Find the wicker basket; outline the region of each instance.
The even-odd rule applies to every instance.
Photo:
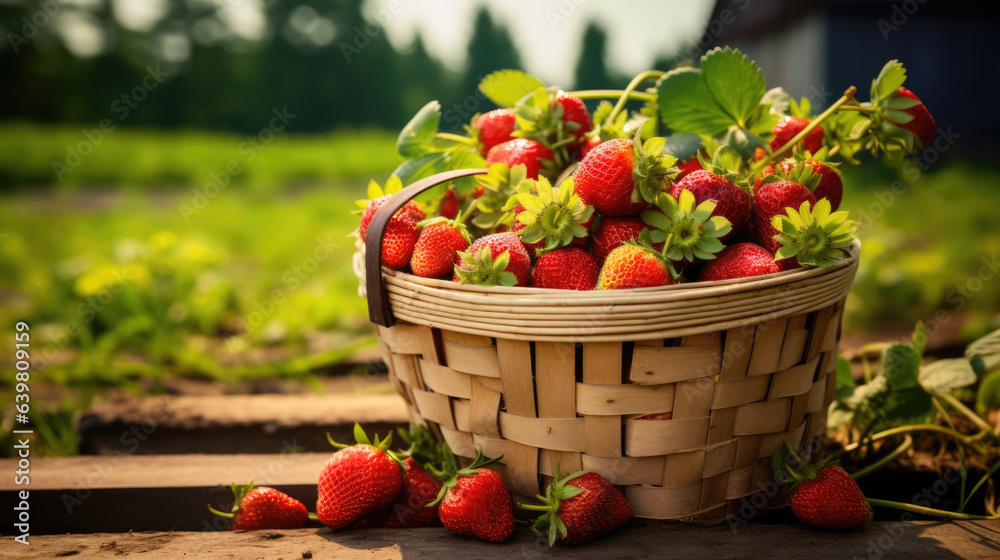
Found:
[[[563,473],[590,469],[623,488],[638,517],[715,524],[738,512],[742,499],[771,479],[770,455],[785,438],[794,446],[825,431],[826,412],[834,392],[836,357],[843,303],[857,269],[858,242],[852,248],[850,258],[835,267],[792,271],[743,280],[643,289],[583,292],[521,288],[460,286],[452,282],[426,279],[382,268],[378,248],[386,222],[406,201],[434,185],[486,170],[446,172],[413,184],[388,201],[374,216],[366,241],[366,284],[371,320],[376,324],[393,385],[408,403],[414,421],[428,426],[460,456],[473,457],[478,447],[489,456],[503,455],[505,481],[519,499],[534,497],[560,464]],[[641,415],[671,412],[670,420],[640,420]]]

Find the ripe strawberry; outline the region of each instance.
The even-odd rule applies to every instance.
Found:
[[[897,122],[887,118],[889,122],[898,127],[911,132],[916,135],[920,142],[922,147],[926,148],[934,138],[936,130],[936,124],[934,119],[926,107],[914,93],[906,88],[900,87],[898,91],[890,99],[889,103],[892,103],[892,99],[901,98],[906,98],[917,102],[917,105],[902,110],[913,118],[905,123]]]
[[[483,466],[498,460],[484,457],[480,449],[474,462],[467,468],[459,469],[450,449],[444,444],[443,452],[445,456],[444,471],[430,467],[436,476],[443,480],[443,485],[433,504],[440,503],[439,516],[445,527],[454,534],[471,536],[490,542],[505,542],[512,536],[514,525],[513,502],[500,474]]]
[[[766,182],[757,190],[753,197],[752,211],[754,227],[761,245],[773,253],[777,252],[781,245],[773,238],[779,233],[772,224],[772,217],[785,214],[787,208],[798,209],[804,201],[814,206],[816,202],[816,197],[807,187],[797,182],[785,180]]]
[[[557,478],[546,490],[546,496],[536,496],[545,505],[537,506],[518,504],[521,509],[545,512],[536,520],[532,529],[547,532],[550,546],[554,545],[557,538],[569,544],[581,544],[613,531],[628,522],[634,515],[633,509],[620,490],[594,472],[577,472],[561,480]]]
[[[651,248],[630,244],[625,244],[612,251],[607,257],[601,269],[595,289],[622,289],[668,285],[673,281],[669,266],[664,259]]]
[[[531,286],[539,288],[580,290],[592,290],[596,284],[600,270],[594,257],[580,248],[567,247],[544,253],[536,261],[531,273]]]
[[[392,503],[403,488],[404,477],[402,464],[387,451],[391,442],[391,435],[380,441],[376,435],[373,445],[359,425],[355,423],[355,437],[358,443],[351,446],[344,446],[331,441],[339,450],[332,455],[321,471],[318,487],[317,513],[319,521],[334,530],[352,526],[368,516]]]
[[[498,285],[513,286],[527,286],[530,264],[530,258],[525,247],[516,234],[508,231],[484,236],[474,241],[467,251],[460,251],[456,254],[454,282],[492,286]]]
[[[826,198],[830,201],[833,210],[838,210],[843,194],[843,184],[839,172],[833,167],[825,163],[815,160],[804,160],[804,165],[810,168],[812,173],[821,177],[813,190],[814,195],[817,199]],[[794,175],[798,162],[794,160],[784,160],[778,164],[778,171],[773,164],[769,164],[755,180],[753,188],[754,192],[759,189],[767,175],[774,174],[784,178],[795,180]]]
[[[584,102],[580,99],[560,91],[553,99],[552,103],[561,105],[562,109],[562,120],[565,125],[566,130],[576,138],[573,144],[578,145],[587,142],[586,134],[593,130],[593,122],[590,114]]]
[[[677,165],[679,171],[676,177],[674,178],[675,182],[683,179],[690,173],[696,171],[705,169],[704,168],[699,160],[697,154],[689,159]]]
[[[597,146],[601,144],[602,142],[599,135],[594,135],[587,138],[585,142],[581,144],[575,153],[574,161],[580,161],[591,151]]]
[[[770,141],[771,151],[776,151],[784,146],[810,124],[810,120],[801,117],[789,116],[783,116],[772,130],[772,134],[776,137]],[[811,131],[806,136],[801,142],[799,146],[815,154],[821,149],[824,135],[824,130],[822,126],[818,126]]]
[[[804,479],[793,489],[790,500],[791,509],[798,519],[808,525],[819,528],[840,530],[857,528],[873,520],[873,511],[857,484],[843,468],[835,465],[827,465],[803,475]]]
[[[223,513],[209,506],[209,510],[214,514],[232,519],[229,529],[234,530],[289,529],[305,527],[308,517],[308,512],[304,504],[288,495],[271,487],[255,487],[252,481],[246,485],[238,485],[234,482],[231,486],[234,496],[234,505],[230,513]]]
[[[460,202],[458,196],[453,188],[448,188],[443,195],[438,206],[438,215],[449,219],[453,219],[457,217],[460,209]]]
[[[702,282],[723,280],[756,276],[774,273],[794,268],[799,265],[794,258],[788,258],[775,262],[774,254],[757,244],[746,242],[732,244],[721,251],[715,259],[707,262],[701,270],[697,280]]]
[[[405,473],[402,489],[393,502],[356,525],[357,528],[408,528],[437,526],[441,524],[438,514],[438,506],[424,507],[435,500],[442,486],[440,482],[421,467],[413,457],[408,457],[402,462]]]
[[[580,163],[574,174],[576,190],[583,202],[594,207],[597,212],[612,216],[634,215],[648,206],[668,183],[669,178],[678,171],[672,165],[674,158],[661,154],[664,139],[654,138],[641,145],[637,135],[634,140],[614,139],[600,144],[588,153]]]
[[[699,205],[706,200],[712,200],[717,203],[712,215],[724,217],[730,222],[732,229],[721,240],[725,242],[733,238],[743,230],[750,217],[751,200],[749,194],[724,177],[707,170],[696,170],[688,174],[681,180],[673,184],[670,192],[675,199],[679,199],[682,190],[690,190],[695,197],[695,204]]]
[[[495,146],[513,139],[512,134],[515,128],[516,118],[513,109],[502,108],[485,113],[476,118],[472,126],[478,133],[479,149],[481,154],[485,156]]]
[[[470,239],[467,229],[465,225],[439,216],[420,223],[421,229],[410,260],[410,266],[413,273],[418,276],[430,278],[443,278],[452,272],[457,251],[464,250],[469,247]]]
[[[498,163],[504,163],[511,167],[518,164],[525,164],[528,178],[537,179],[539,174],[551,170],[554,160],[554,156],[551,150],[539,142],[523,138],[516,138],[497,145],[490,149],[486,157],[486,168]]]
[[[639,216],[628,216],[626,217],[602,217],[592,235],[592,251],[599,264],[603,264],[608,255],[615,249],[627,242],[637,240],[641,232],[649,227]]]
[[[517,219],[517,216],[526,211],[525,207],[519,203],[514,206],[512,210],[514,218],[510,225],[510,231],[518,235],[519,239],[521,236],[521,232],[528,227],[525,223]],[[534,257],[539,249],[541,249],[544,245],[543,241],[531,242],[525,242],[522,238],[522,241],[530,256]]]
[[[409,263],[419,236],[419,232],[416,221],[410,215],[407,218],[396,222],[394,218],[388,225],[383,236],[381,248],[383,263],[394,270],[403,270]]]
[[[366,204],[361,216],[360,221],[359,232],[361,239],[365,239],[368,226],[375,213],[381,205],[393,195],[391,194],[386,194],[370,200]],[[415,223],[425,219],[425,213],[420,208],[417,202],[410,200],[399,210],[394,215],[390,223],[410,217]]]

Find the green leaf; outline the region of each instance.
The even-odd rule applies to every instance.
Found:
[[[783,116],[788,115],[793,101],[793,99],[782,87],[776,87],[766,91],[761,100],[761,104],[770,104],[769,111],[773,114]]]
[[[433,148],[441,117],[441,105],[436,101],[431,101],[419,110],[415,115],[404,127],[398,136],[396,146],[399,153],[405,158],[410,159],[422,156],[430,152]]]
[[[965,354],[966,357],[971,359],[977,357],[982,361],[982,370],[985,373],[1000,369],[1000,329],[999,329],[975,341],[967,347]]]
[[[504,107],[512,107],[522,98],[540,88],[546,87],[541,81],[519,70],[505,69],[496,71],[483,78],[479,85],[480,91],[489,99],[498,105]]]
[[[888,419],[908,423],[920,423],[927,420],[935,412],[931,396],[920,386],[901,389],[893,389],[888,393],[882,410]]]
[[[664,75],[658,83],[658,102],[662,116],[670,128],[677,132],[713,136],[720,134],[734,124],[734,120],[714,99],[704,80],[700,70],[688,67],[676,69]]]
[[[920,370],[918,379],[921,386],[930,393],[949,393],[956,389],[974,384],[978,379],[968,359],[960,358],[958,359],[947,359],[939,360],[923,366]]]
[[[409,184],[415,181],[443,171],[447,170],[447,154],[440,152],[426,154],[415,159],[405,161],[392,172],[393,175],[398,176],[401,182],[405,184]]]
[[[890,60],[884,66],[877,77],[873,81],[871,89],[871,99],[872,103],[877,105],[880,101],[891,96],[904,84],[906,77],[906,70],[898,60]]]
[[[919,375],[920,357],[912,346],[897,344],[893,344],[886,349],[882,356],[881,367],[882,374],[885,378],[890,388],[894,390],[915,387],[919,387]]]
[[[976,407],[978,413],[984,415],[991,410],[1000,409],[1000,371],[996,371],[984,377],[977,392]]]
[[[766,83],[759,67],[739,51],[727,48],[714,50],[702,57],[701,66],[703,80],[718,105],[741,127],[746,127],[748,118],[764,96],[766,89]]]
[[[853,378],[850,362],[842,357],[838,357],[836,375],[835,396],[837,400],[841,400],[851,396],[857,386]]]
[[[732,125],[720,139],[721,144],[725,147],[729,147],[741,158],[745,160],[753,160],[755,153],[755,148],[759,147],[764,148],[768,145],[762,139],[745,128],[736,125]],[[739,164],[734,168],[726,168],[733,170],[739,170]]]

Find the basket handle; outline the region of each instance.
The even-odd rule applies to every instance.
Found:
[[[365,242],[366,254],[366,288],[370,322],[389,328],[395,324],[395,319],[392,314],[388,299],[388,295],[381,274],[382,265],[381,244],[386,228],[392,216],[408,202],[424,191],[436,186],[459,178],[487,173],[488,169],[459,169],[439,173],[414,182],[391,197],[379,207],[372,219],[367,230]]]

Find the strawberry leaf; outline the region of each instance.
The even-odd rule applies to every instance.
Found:
[[[851,396],[854,392],[857,386],[853,378],[850,362],[842,357],[838,357],[838,364],[837,362],[835,393],[836,399],[841,400]]]
[[[944,359],[933,362],[921,368],[919,373],[918,380],[921,386],[929,393],[949,393],[953,390],[971,385],[977,381],[977,376],[968,359],[961,358],[957,359]]]
[[[658,83],[658,102],[661,114],[667,125],[676,132],[715,136],[722,133],[734,124],[734,120],[713,98],[700,70],[688,67],[675,69],[663,76]]]
[[[871,90],[871,102],[876,105],[881,101],[890,97],[904,84],[906,77],[906,70],[899,61],[894,59],[887,62],[880,72],[878,76],[873,80]]]
[[[480,91],[489,99],[498,105],[504,107],[512,107],[522,98],[540,88],[544,88],[544,84],[536,78],[518,70],[506,69],[496,71],[483,78],[479,85]]]
[[[742,159],[749,160],[753,158],[755,153],[755,148],[765,148],[768,144],[759,137],[745,128],[737,125],[732,125],[720,139],[720,143],[724,146],[728,146],[739,155]],[[729,167],[729,169],[739,169],[739,164],[734,167]]]
[[[714,49],[702,57],[701,66],[702,76],[708,89],[719,106],[739,127],[746,127],[751,114],[759,104],[765,93],[766,83],[760,68],[752,61],[739,51],[728,48]]]
[[[436,101],[431,101],[419,110],[415,115],[404,127],[398,136],[396,146],[399,153],[405,158],[414,158],[422,156],[434,150],[434,141],[438,132],[441,115],[441,105]]]
[[[781,116],[789,115],[791,107],[794,102],[793,98],[781,87],[776,87],[766,91],[761,100],[761,104],[770,104],[769,113]]]

